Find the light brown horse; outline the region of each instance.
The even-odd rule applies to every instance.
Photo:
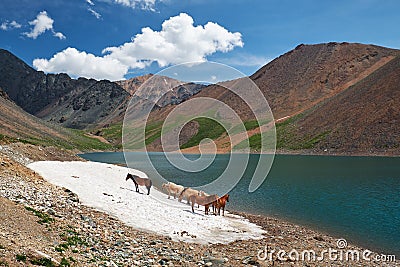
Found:
[[[197,190],[193,189],[189,187],[185,187],[180,194],[178,198],[178,201],[181,202],[183,198],[185,198],[187,199],[187,203],[190,204],[190,197],[193,195],[198,195],[201,193]]]
[[[201,196],[197,194],[196,195],[192,195],[189,197],[190,199],[192,210],[193,213],[194,211],[194,206],[196,202],[199,205],[205,206],[205,214],[208,215],[210,205],[218,199],[218,196],[214,194],[214,195],[205,196]]]
[[[165,183],[162,185],[162,189],[166,190],[168,193],[168,199],[170,199],[170,198],[171,193],[174,197],[174,200],[177,196],[181,195],[180,194],[184,189],[184,187],[171,182],[167,182],[169,183]]]
[[[220,211],[222,207],[223,212],[223,216],[224,216],[224,212],[226,204],[226,202],[229,202],[229,194],[225,194],[225,195],[217,199],[215,202],[216,209],[218,209],[218,215],[220,215]]]
[[[147,195],[151,194],[150,193],[150,190],[152,185],[152,181],[150,179],[146,178],[142,178],[136,175],[133,175],[129,173],[128,174],[126,178],[126,182],[127,181],[131,178],[134,183],[136,188],[136,192],[139,192],[138,186],[144,186],[146,187],[148,191]]]

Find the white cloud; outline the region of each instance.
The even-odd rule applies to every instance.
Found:
[[[66,37],[60,32],[55,32],[53,28],[53,26],[54,20],[48,16],[47,12],[46,11],[42,11],[37,15],[36,19],[29,22],[29,24],[33,26],[33,27],[30,32],[26,32],[23,34],[30,38],[35,39],[40,35],[49,30],[52,31],[53,35],[58,38],[61,39],[65,39]]]
[[[12,21],[9,25],[13,28],[21,28],[22,25],[18,23],[14,20],[15,21]]]
[[[98,19],[102,18],[101,17],[101,14],[100,14],[91,8],[89,7],[87,10],[94,16]]]
[[[155,7],[156,0],[114,0],[115,3],[120,4],[124,6],[130,7],[134,9],[137,8],[143,9],[144,10],[148,10],[155,11],[154,7]]]
[[[87,3],[92,6],[94,6],[94,3],[90,0],[86,0],[86,4]]]
[[[53,32],[53,36],[54,36],[60,39],[60,40],[65,39],[66,39],[65,35],[63,33],[59,32]]]
[[[230,32],[216,23],[210,22],[203,26],[202,25],[194,26],[192,17],[184,13],[171,18],[163,22],[161,31],[154,31],[147,27],[142,29],[142,33],[136,35],[132,40],[118,47],[109,47],[103,50],[103,53],[109,53],[110,58],[115,58],[131,68],[142,68],[152,62],[157,62],[160,68],[170,64],[174,64],[192,61],[205,61],[207,56],[219,51],[224,52],[230,51],[237,46],[242,47],[243,43],[241,39],[241,34],[237,32],[235,33]]]
[[[12,22],[6,21],[1,24],[0,27],[1,30],[6,30],[4,31],[16,28],[21,28],[22,26],[22,25],[18,23],[14,20]]]
[[[170,18],[163,22],[161,31],[155,31],[147,27],[142,29],[142,32],[133,37],[131,41],[123,44],[117,47],[109,47],[104,49],[102,58],[85,52],[80,52],[73,48],[68,48],[61,52],[54,55],[50,60],[44,59],[36,59],[33,65],[38,69],[47,72],[65,72],[73,76],[79,76],[90,77],[100,79],[104,78],[114,80],[121,79],[128,73],[129,69],[142,69],[155,62],[161,67],[173,64],[195,61],[206,61],[208,56],[216,52],[227,52],[232,50],[237,46],[242,47],[243,43],[239,32],[232,33],[223,27],[213,22],[209,22],[205,25],[194,26],[192,17],[182,12],[180,15]]]
[[[99,57],[89,53],[81,52],[74,48],[70,48],[70,47],[54,55],[50,60],[44,59],[36,59],[33,61],[33,65],[37,70],[54,73],[66,73],[74,77],[82,77],[98,79],[120,80],[124,78],[123,76],[128,72],[128,67],[122,64],[117,60],[107,56]]]

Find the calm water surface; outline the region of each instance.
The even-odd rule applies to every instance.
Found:
[[[318,156],[277,155],[267,178],[260,188],[253,193],[248,193],[248,186],[253,172],[258,160],[258,155],[251,155],[249,166],[240,182],[231,193],[231,199],[228,209],[278,217],[344,238],[351,242],[386,253],[400,255],[400,158],[378,157],[342,157]],[[162,153],[152,153],[151,158],[159,173],[169,180],[187,186],[196,186],[204,184],[217,178],[224,170],[229,159],[229,155],[218,155],[212,165],[202,172],[196,173],[186,173],[177,169],[168,163]],[[116,151],[111,153],[92,153],[80,155],[85,159],[109,163],[125,163],[124,154]],[[151,177],[150,168],[141,159],[140,154],[137,154],[131,166],[145,172]],[[188,158],[196,158],[196,155],[187,155]]]

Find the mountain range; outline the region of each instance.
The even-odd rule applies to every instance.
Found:
[[[400,154],[400,87],[400,51],[379,46],[351,43],[331,43],[311,45],[299,45],[294,49],[280,56],[258,70],[250,78],[260,89],[268,101],[275,119],[277,135],[277,148],[282,151],[294,151],[311,153],[356,154]],[[46,74],[35,70],[6,50],[0,50],[0,60],[1,116],[9,118],[3,125],[0,134],[14,136],[25,132],[24,128],[13,129],[11,114],[5,115],[6,110],[17,110],[13,114],[25,114],[18,121],[32,121],[45,125],[49,136],[58,136],[49,129],[56,129],[61,132],[73,128],[117,146],[121,143],[121,128],[125,111],[132,97],[139,97],[142,102],[154,101],[154,95],[137,95],[136,90],[153,75],[149,74],[124,81],[113,82],[105,80],[99,81],[84,78],[72,79],[66,74]],[[234,108],[245,123],[250,139],[250,145],[255,152],[259,149],[258,135],[260,130],[254,120],[254,116],[245,102],[224,87],[217,84],[208,86],[191,83],[184,84],[165,76],[165,82],[170,85],[180,84],[159,100],[150,117],[154,126],[145,143],[154,150],[159,150],[161,123],[178,103],[199,97],[210,97],[221,101]],[[208,126],[216,129],[212,123],[202,120],[195,120],[181,132],[181,145],[190,144],[189,148],[197,146],[199,137],[207,137]],[[227,138],[224,131],[214,133],[212,137],[219,144],[225,144]],[[49,138],[32,131],[31,137]],[[229,150],[220,148],[223,153]]]

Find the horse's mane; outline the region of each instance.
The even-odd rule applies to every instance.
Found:
[[[184,187],[184,191],[183,189],[182,193],[186,191],[186,190],[190,188],[188,187]]]
[[[179,197],[181,197],[186,190],[190,188],[188,187],[184,187],[184,188],[180,194]]]

